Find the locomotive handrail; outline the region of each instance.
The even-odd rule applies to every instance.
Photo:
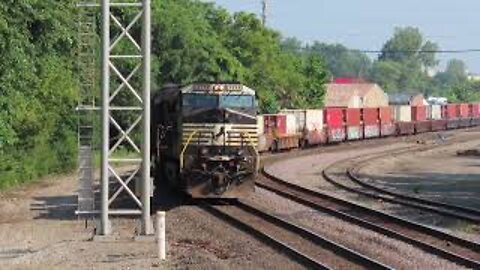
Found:
[[[183,158],[187,148],[193,138],[193,136],[197,134],[198,132],[198,130],[196,130],[192,132],[186,142],[180,154],[180,170],[184,169],[183,168],[184,159]]]
[[[256,156],[256,170],[259,170],[260,164],[260,155],[257,149],[257,148],[253,142],[253,140],[250,134],[246,132],[243,132],[242,135],[246,134],[248,138],[247,142],[250,143],[255,152]]]

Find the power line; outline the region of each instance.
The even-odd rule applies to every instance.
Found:
[[[455,50],[451,49],[445,50],[379,50],[351,49],[347,49],[346,51],[363,53],[368,54],[380,54],[384,53],[389,54],[425,54],[429,53],[442,54],[461,54],[476,53],[480,53],[480,49],[474,48],[476,49],[459,49]],[[311,47],[306,47],[302,48],[298,48],[298,51],[313,52],[317,51],[313,48]]]
[[[480,49],[470,49],[448,50],[382,50],[362,50],[350,49],[350,51],[363,52],[361,53],[372,54],[378,54],[385,53],[389,54],[402,53],[415,53],[422,54],[426,53],[445,54],[457,54],[476,53],[480,53]]]

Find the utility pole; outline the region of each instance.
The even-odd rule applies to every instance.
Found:
[[[262,3],[262,20],[263,26],[266,26],[267,25],[268,9],[269,8],[268,4],[268,0],[263,0]]]

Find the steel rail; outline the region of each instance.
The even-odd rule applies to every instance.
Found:
[[[211,206],[203,203],[202,208],[214,215],[222,219],[236,227],[250,234],[256,238],[268,244],[279,251],[286,253],[289,257],[306,267],[314,269],[319,269],[330,270],[331,268],[327,266],[313,258],[309,257],[293,247],[283,242],[268,234],[262,232],[258,230],[254,227],[216,208]]]
[[[273,225],[294,233],[300,237],[336,254],[348,261],[362,266],[368,269],[394,269],[390,267],[374,260],[344,246],[327,239],[307,229],[283,219],[251,205],[241,201],[236,201],[231,205],[262,219]],[[306,266],[315,269],[331,269],[331,268],[293,247],[277,239],[272,235],[262,232],[251,225],[208,204],[201,205],[208,210],[237,226],[242,228],[261,240],[265,241],[282,251],[288,251],[289,256]]]
[[[336,217],[348,222],[385,235],[390,237],[416,246],[427,252],[438,256],[458,264],[476,269],[480,269],[480,262],[475,259],[455,253],[452,249],[457,248],[473,254],[480,254],[480,244],[466,240],[426,226],[375,210],[341,199],[287,182],[263,171],[263,173],[267,180],[261,180],[256,183],[257,186],[275,193],[276,194],[312,208]],[[420,240],[394,229],[395,225],[407,230],[426,235],[434,239],[429,242]],[[447,242],[444,248],[439,247],[433,242],[438,241]],[[374,221],[366,219],[364,215],[374,217]],[[378,219],[385,224],[384,226],[378,225]]]
[[[361,179],[363,179],[358,173],[360,167],[365,166],[366,163],[376,159],[380,159],[389,155],[381,155],[381,156],[370,158],[366,160],[360,162],[361,166],[352,166],[347,169],[347,174],[350,179],[357,184],[361,186],[375,191],[381,193],[402,199],[412,201],[426,205],[436,207],[438,207],[454,211],[458,211],[454,214],[461,218],[476,223],[480,223],[480,211],[475,209],[451,204],[434,201],[422,198],[415,196],[406,195],[401,193],[388,190],[369,183]],[[399,153],[393,153],[397,155]],[[464,214],[457,213],[459,212]]]
[[[395,197],[393,198],[357,189],[333,180],[333,178],[325,178],[325,180],[338,187],[346,190],[355,193],[368,197],[396,204],[404,205],[410,207],[430,212],[441,215],[476,223],[480,223],[480,212],[476,210],[453,205],[449,205],[415,197],[395,193],[378,188],[358,179],[352,172],[353,165],[345,169],[345,173],[349,178],[354,183],[365,187],[390,196]],[[434,149],[438,147],[447,146],[457,142],[450,142],[440,146],[436,145],[432,146],[432,145],[420,147],[406,147],[393,150],[381,151],[383,152],[366,155],[369,157],[359,162],[360,163],[364,163],[376,159],[388,156],[395,156],[411,152],[414,148],[418,152],[422,152]],[[324,171],[327,171],[341,163],[358,159],[358,158],[350,158],[339,161],[327,167]],[[459,211],[464,213],[458,213],[453,211]]]
[[[348,185],[340,183],[340,181],[337,181],[332,177],[325,176],[330,168],[325,169],[323,175],[326,181],[327,181],[333,185],[350,192],[375,199],[380,200],[391,203],[396,204],[402,205],[421,210],[426,211],[445,216],[464,220],[469,222],[473,222],[477,223],[479,221],[473,217],[446,210],[412,202],[408,200],[403,200],[399,198],[391,197],[366,191],[360,190],[357,188],[348,186]],[[355,180],[351,179],[347,169],[342,171],[347,177],[355,183],[357,183]],[[338,165],[337,163],[333,165]]]

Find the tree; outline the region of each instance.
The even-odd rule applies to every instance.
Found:
[[[377,83],[383,87],[385,91],[389,92],[393,92],[399,90],[399,82],[402,75],[402,66],[397,62],[389,60],[384,61],[376,61],[373,65],[370,76],[370,79]]]
[[[370,78],[389,91],[414,92],[421,92],[425,94],[432,92],[431,87],[431,80],[428,75],[428,70],[436,66],[438,62],[435,57],[435,51],[438,50],[438,45],[425,39],[418,28],[409,27],[403,28],[396,28],[393,37],[388,40],[383,46],[381,54],[376,62],[370,74]]]
[[[307,47],[307,51],[320,55],[324,60],[332,76],[337,77],[362,77],[367,75],[371,67],[371,61],[366,54],[353,50],[351,50],[340,44],[329,44],[314,42],[312,46]]]
[[[325,87],[328,77],[323,61],[321,57],[317,55],[312,53],[306,57],[304,66],[303,73],[306,79],[305,81],[304,92],[302,96],[305,107],[314,108],[320,108],[324,106]]]
[[[435,51],[438,50],[438,45],[433,42],[425,40],[422,34],[418,28],[410,27],[406,27],[404,28],[396,28],[393,37],[386,42],[382,48],[382,52],[379,58],[380,61],[389,60],[397,62],[417,61],[421,64],[423,68],[435,67],[439,63],[435,58]]]

